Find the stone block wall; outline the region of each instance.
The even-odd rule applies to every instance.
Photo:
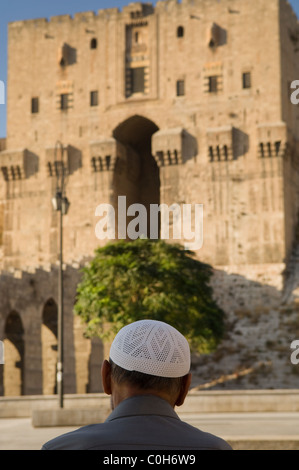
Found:
[[[295,50],[297,19],[285,0],[261,0],[257,2],[198,0],[164,0],[155,4],[130,3],[120,11],[116,8],[36,20],[14,22],[9,25],[7,120],[7,139],[0,143],[0,269],[21,271],[20,279],[1,274],[0,335],[4,335],[8,316],[13,312],[18,313],[26,337],[24,353],[19,346],[17,362],[27,361],[22,381],[25,393],[42,393],[42,345],[52,341],[43,318],[43,308],[49,299],[56,301],[54,275],[58,254],[59,219],[51,204],[56,188],[57,163],[60,157],[58,144],[63,143],[66,173],[66,194],[71,204],[69,211],[64,217],[64,258],[70,278],[66,293],[69,356],[66,387],[79,390],[98,388],[97,378],[88,379],[85,365],[95,350],[98,358],[103,346],[84,342],[71,314],[79,266],[92,256],[96,247],[105,242],[96,237],[96,207],[103,203],[113,204],[118,216],[118,196],[126,196],[128,205],[135,203],[143,204],[149,212],[150,204],[204,204],[203,245],[195,256],[224,272],[232,270],[248,279],[253,271],[257,277],[264,275],[265,265],[274,271],[269,286],[279,284],[283,290],[283,268],[276,273],[276,266],[282,267],[292,258],[298,225],[298,148],[296,140],[299,110],[289,103],[288,85],[299,73]],[[222,278],[223,284],[215,284],[216,296],[228,287]],[[231,310],[230,302],[224,302],[224,309]],[[89,368],[96,367],[92,358]]]

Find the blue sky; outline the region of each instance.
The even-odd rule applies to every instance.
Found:
[[[106,8],[117,7],[120,9],[125,5],[130,3],[134,0],[53,0],[49,1],[41,0],[0,0],[0,80],[6,83],[7,51],[7,24],[12,21],[24,20],[42,17],[48,17],[63,14],[68,14],[72,15],[77,12],[86,11],[95,11]],[[6,136],[6,105],[0,105],[0,138]],[[289,0],[294,9],[299,18],[299,0]],[[153,0],[150,2],[154,4],[157,2]],[[246,0],[249,1],[259,1],[257,0]]]

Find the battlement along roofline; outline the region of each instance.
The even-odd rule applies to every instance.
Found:
[[[141,12],[143,17],[156,12],[167,10],[170,11],[169,8],[174,7],[199,7],[210,3],[212,0],[182,0],[181,2],[178,0],[158,0],[155,6],[150,2],[130,2],[121,9],[117,7],[107,8],[101,9],[96,12],[94,11],[85,11],[74,13],[74,15],[66,14],[50,16],[48,17],[14,21],[9,23],[10,28],[32,27],[36,28],[51,24],[84,22],[92,21],[98,19],[111,19],[120,15],[128,16],[137,11]],[[288,0],[285,0],[285,4],[289,7],[295,17],[298,18]],[[226,0],[229,8],[230,1]]]
[[[142,11],[143,15],[146,15],[154,12],[154,8],[151,2],[146,3],[136,2],[132,2],[122,8],[122,10],[116,7],[101,9],[96,12],[94,11],[84,11],[76,13],[73,16],[69,14],[56,15],[48,17],[29,19],[25,20],[21,20],[9,22],[9,27],[18,28],[25,26],[40,27],[44,27],[46,24],[55,23],[53,24],[69,22],[73,21],[76,22],[93,20],[99,18],[110,18],[119,14],[129,14],[133,11]],[[174,0],[175,3],[179,3],[178,0]],[[169,0],[165,0],[167,4]],[[172,2],[174,1],[170,0]]]

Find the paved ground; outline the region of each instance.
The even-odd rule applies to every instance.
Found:
[[[299,413],[234,413],[228,414],[199,414],[195,416],[185,415],[181,415],[181,418],[193,425],[205,431],[210,432],[224,438],[231,443],[234,449],[265,449],[267,450],[278,449],[284,450],[293,449],[299,450]],[[77,428],[32,428],[30,418],[23,419],[0,419],[0,450],[37,450],[41,448],[42,444],[52,438]]]
[[[190,416],[181,414],[181,418],[193,425],[205,431],[215,434],[229,442],[235,450],[299,450],[299,413],[226,413]]]

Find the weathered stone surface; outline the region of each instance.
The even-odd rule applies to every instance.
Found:
[[[95,364],[103,354],[103,346],[84,339],[82,326],[74,320],[72,312],[79,275],[78,270],[102,242],[95,237],[96,207],[102,203],[111,203],[117,209],[118,196],[126,196],[128,205],[141,202],[149,211],[150,204],[204,204],[204,244],[196,256],[218,269],[213,281],[216,296],[228,315],[229,340],[233,351],[214,373],[229,372],[247,362],[237,348],[236,321],[248,348],[255,351],[254,363],[259,360],[258,348],[247,345],[265,328],[264,345],[273,338],[284,321],[281,310],[281,295],[289,289],[288,300],[297,286],[297,278],[292,277],[292,256],[298,225],[298,108],[290,104],[290,81],[299,78],[299,65],[294,47],[297,19],[287,2],[263,0],[258,2],[197,0],[166,0],[156,5],[133,3],[119,11],[115,8],[93,12],[11,23],[9,27],[9,61],[7,111],[7,139],[0,142],[0,329],[0,336],[11,350],[11,365],[0,372],[0,394],[47,393],[56,387],[53,372],[57,342],[53,320],[57,303],[57,270],[59,217],[50,204],[56,188],[55,163],[60,157],[57,141],[64,143],[67,174],[66,191],[71,206],[64,218],[65,306],[65,385],[68,392],[100,391],[99,370]],[[21,325],[19,329],[8,331],[8,323],[14,318]],[[45,307],[50,300],[53,309],[45,315]],[[285,349],[290,337],[284,337]],[[275,384],[284,378],[279,374]]]

